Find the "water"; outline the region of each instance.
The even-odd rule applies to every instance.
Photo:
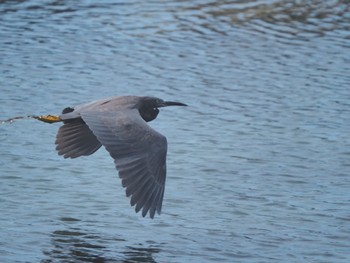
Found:
[[[103,148],[90,157],[66,160],[56,155],[54,142],[59,124],[50,125],[31,120],[20,120],[14,123],[0,125],[0,262],[306,262],[350,262],[350,178],[350,113],[350,56],[350,14],[348,1],[80,1],[2,1],[0,8],[0,119],[29,114],[56,114],[66,107],[108,96],[128,94],[156,96],[186,103],[191,107],[162,109],[160,115],[150,125],[168,137],[168,174],[162,215],[152,220],[134,213],[117,177],[112,160]]]

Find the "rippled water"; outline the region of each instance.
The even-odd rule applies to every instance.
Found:
[[[124,193],[110,157],[104,149],[89,157],[67,160],[57,156],[53,142],[59,125],[50,125],[31,120],[24,120],[0,125],[0,262],[300,262],[349,262],[350,258],[350,149],[350,65],[350,8],[347,1],[58,1],[0,1],[0,119],[29,114],[56,114],[66,107],[112,95],[150,95],[186,103],[191,107],[162,109],[161,114],[150,125],[168,137],[168,175],[162,215],[152,220],[134,213]]]

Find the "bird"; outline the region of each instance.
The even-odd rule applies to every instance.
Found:
[[[161,214],[166,178],[166,165],[167,143],[166,137],[151,128],[147,123],[155,119],[159,113],[159,108],[170,106],[188,106],[183,103],[163,100],[155,97],[145,96],[115,96],[72,107],[65,108],[59,116],[48,115],[35,117],[40,120],[51,123],[60,121],[64,123],[58,130],[55,142],[57,153],[65,158],[74,158],[91,155],[103,145],[113,159],[127,197],[130,197],[130,205],[135,207],[135,213],[141,211],[144,218],[148,212],[150,219],[154,218],[155,213]]]
[[[167,138],[150,127],[147,123],[155,119],[159,113],[159,108],[170,106],[188,106],[183,103],[163,100],[155,97],[147,96],[114,96],[71,107],[64,108],[61,115],[21,116],[1,121],[1,123],[11,123],[17,119],[32,118],[48,123],[64,122],[58,130],[55,141],[57,153],[65,158],[76,158],[82,156],[88,156],[94,153],[103,145],[113,159],[127,197],[130,197],[130,204],[135,207],[135,213],[141,211],[144,218],[148,212],[150,219],[154,218],[155,213],[161,214],[166,177]]]

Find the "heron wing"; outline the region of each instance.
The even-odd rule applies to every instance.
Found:
[[[119,176],[122,180],[122,184],[126,189],[126,195],[131,197],[131,206],[135,205],[135,211],[138,212],[142,209],[142,214],[143,218],[148,212],[152,219],[155,213],[161,214],[162,203],[164,192],[166,173],[166,164],[167,142],[165,137],[151,128],[141,117],[137,109],[119,109],[118,111],[110,112],[82,112],[81,116],[98,139],[107,150],[115,161],[116,167],[119,172]]]
[[[56,149],[59,155],[62,155],[66,158],[74,158],[85,155],[90,155],[96,151],[102,146],[96,137],[85,123],[81,118],[75,118],[67,121],[60,127],[56,137],[56,141],[55,142],[57,145]]]

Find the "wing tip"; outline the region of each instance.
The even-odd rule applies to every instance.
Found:
[[[145,204],[140,205],[140,202],[136,201],[133,201],[131,197],[130,204],[132,207],[135,206],[135,212],[138,213],[141,211],[142,218],[147,216],[147,213],[151,219],[154,219],[156,213],[159,215],[161,215],[161,204],[160,207],[158,202],[163,203],[162,202],[162,200],[154,200],[157,201],[150,206],[148,207],[147,208]]]

